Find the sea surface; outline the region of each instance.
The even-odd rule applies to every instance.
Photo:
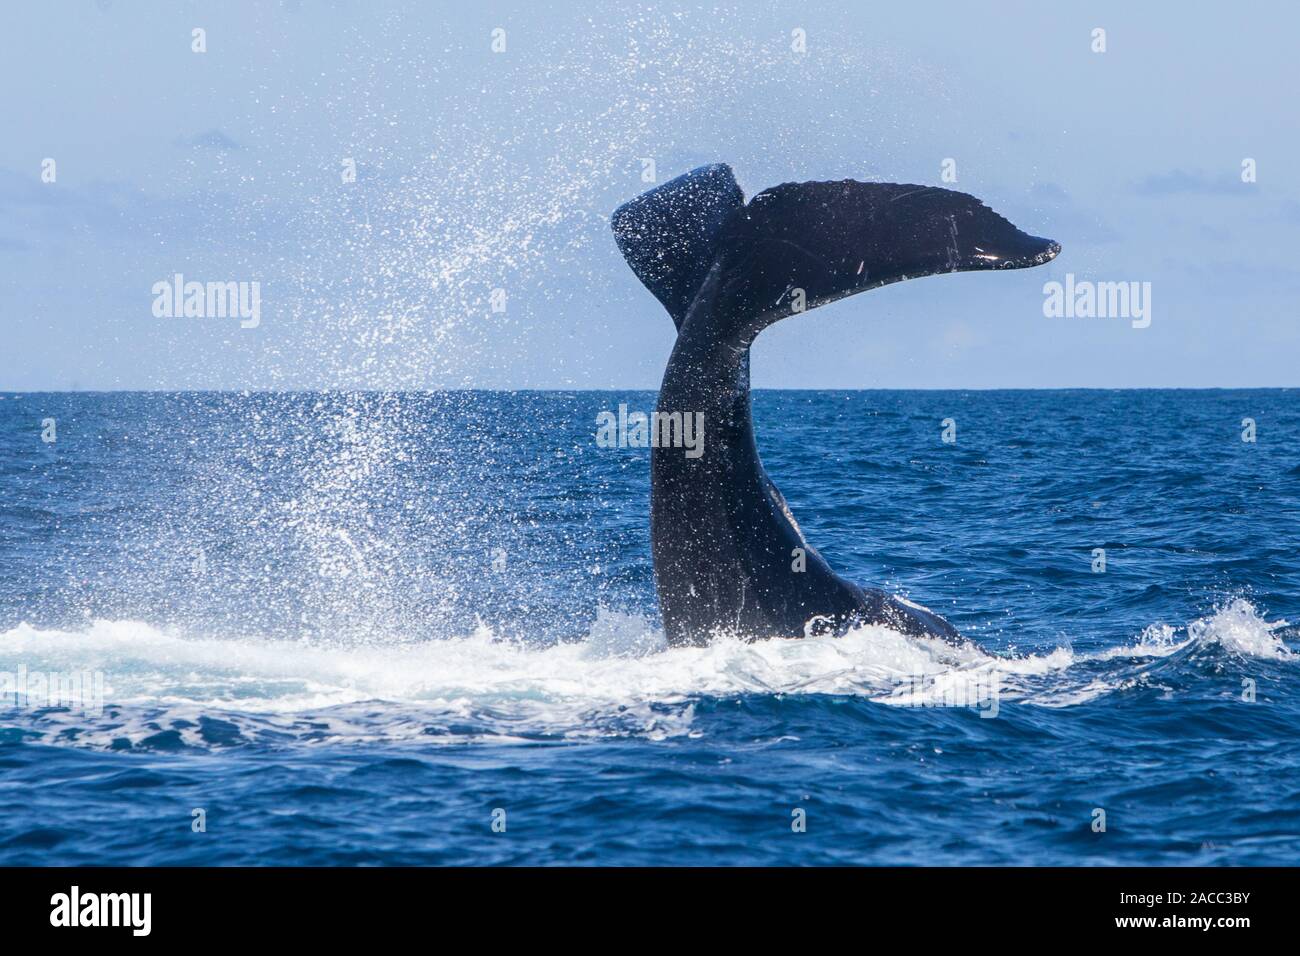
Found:
[[[1295,864],[1300,857],[1300,657],[1300,499],[1300,391],[755,392],[759,449],[807,537],[846,578],[885,587],[944,614],[970,641],[956,648],[871,627],[837,638],[751,643],[723,634],[708,648],[667,649],[658,623],[648,535],[648,449],[597,446],[599,412],[653,409],[652,392],[230,393],[0,393],[0,864]]]

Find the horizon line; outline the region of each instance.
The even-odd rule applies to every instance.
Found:
[[[0,389],[0,399],[10,395],[67,394],[107,395],[114,394],[201,394],[225,395],[242,394],[424,394],[453,393],[603,393],[658,392],[658,387],[633,386],[621,387],[532,387],[514,388],[469,386],[463,387],[414,388],[330,387],[276,389],[272,388],[74,388]],[[1116,392],[1139,391],[1159,392],[1198,391],[1286,391],[1300,388],[1300,385],[1252,385],[1248,386],[923,386],[897,387],[751,387],[752,392]]]

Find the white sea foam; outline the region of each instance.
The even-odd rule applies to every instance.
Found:
[[[116,738],[136,742],[180,722],[181,739],[198,743],[197,717],[232,720],[245,736],[285,732],[314,739],[454,739],[633,735],[657,738],[692,733],[697,700],[755,694],[856,696],[891,705],[932,705],[952,699],[954,690],[971,683],[997,687],[1001,698],[1052,707],[1075,705],[1130,685],[1137,679],[1120,665],[1170,656],[1184,647],[1216,645],[1234,655],[1278,660],[1293,656],[1275,632],[1286,622],[1267,622],[1248,601],[1236,600],[1181,630],[1153,624],[1130,646],[1084,655],[1063,647],[1041,654],[1010,657],[990,654],[971,644],[955,647],[936,640],[910,638],[883,627],[863,627],[845,636],[750,643],[722,636],[707,647],[667,648],[661,633],[642,618],[602,610],[584,641],[541,647],[498,638],[483,625],[463,638],[362,647],[247,639],[194,638],[135,621],[95,621],[82,631],[42,630],[23,624],[0,635],[0,671],[103,672],[109,715],[90,728],[80,715],[47,711],[28,714],[31,729],[50,737],[67,726],[78,726],[80,741],[105,744]],[[10,724],[18,713],[11,698],[3,703]],[[1087,661],[1111,668],[1098,673]]]

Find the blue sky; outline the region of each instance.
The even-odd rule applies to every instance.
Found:
[[[975,194],[1029,232],[1059,239],[1065,251],[1050,267],[1013,273],[946,276],[897,284],[779,323],[755,345],[755,384],[774,387],[1300,386],[1300,269],[1293,255],[1300,226],[1300,129],[1292,101],[1300,79],[1293,48],[1300,12],[1293,4],[1149,5],[758,3],[727,5],[527,4],[100,2],[12,5],[0,55],[7,133],[0,141],[0,386],[7,389],[435,387],[536,388],[657,387],[672,341],[672,324],[623,264],[607,229],[613,207],[645,189],[642,160],[653,159],[660,182],[703,162],[729,161],[749,194],[784,181],[848,177],[945,185]],[[1151,282],[1151,327],[1135,330],[1126,319],[1046,319],[1042,284],[1069,272],[1082,280]],[[155,318],[151,286],[179,272],[191,280],[260,282],[261,324],[248,330],[228,318]],[[1257,182],[1240,181],[1244,158],[1256,160]],[[940,182],[941,163],[956,160],[957,182]],[[193,28],[206,30],[206,53],[191,51]],[[490,309],[491,289],[506,289],[505,312]],[[1106,53],[1092,52],[1092,30],[1106,29]],[[806,31],[807,53],[791,51],[793,29]],[[56,181],[41,182],[44,159],[56,160]],[[491,51],[493,29],[505,30],[505,52]],[[356,162],[356,182],[343,182],[343,160]]]

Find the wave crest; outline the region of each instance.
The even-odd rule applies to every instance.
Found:
[[[954,646],[937,640],[911,638],[881,626],[861,627],[844,636],[750,643],[724,636],[706,647],[668,648],[660,631],[643,618],[602,609],[584,641],[541,646],[500,638],[481,624],[464,638],[363,646],[300,642],[186,637],[139,621],[94,621],[83,631],[44,630],[23,624],[0,635],[0,674],[98,672],[103,674],[104,712],[98,716],[7,694],[0,699],[24,736],[108,746],[172,744],[196,745],[291,738],[308,741],[489,738],[497,740],[632,735],[655,739],[692,733],[698,700],[749,695],[829,695],[855,697],[895,706],[949,706],[975,685],[1001,699],[1051,707],[1074,706],[1143,683],[1154,662],[1174,663],[1192,653],[1216,653],[1278,661],[1295,658],[1277,633],[1287,622],[1265,620],[1249,601],[1236,599],[1180,629],[1157,623],[1149,627],[1129,646],[1086,655],[1064,648],[1016,657],[993,655],[970,643]]]

